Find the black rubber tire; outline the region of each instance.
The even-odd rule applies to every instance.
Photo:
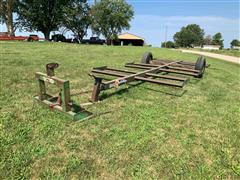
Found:
[[[54,37],[53,40],[54,42],[58,42],[58,38],[56,37]]]
[[[151,52],[147,52],[145,53],[144,53],[143,57],[142,55],[141,63],[148,64],[150,64],[150,62],[153,58],[153,56]]]
[[[197,60],[195,66],[195,70],[199,70],[201,72],[196,76],[194,76],[198,78],[202,78],[202,77],[205,71],[206,65],[206,59],[202,56],[200,56]]]
[[[32,37],[28,37],[27,41],[29,42],[33,42],[33,38]]]

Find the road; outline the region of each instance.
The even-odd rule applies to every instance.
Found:
[[[197,54],[213,58],[220,59],[226,61],[232,62],[235,63],[240,64],[240,58],[238,57],[231,56],[219,54],[207,52],[198,51],[188,50],[180,50],[185,53],[190,53]]]

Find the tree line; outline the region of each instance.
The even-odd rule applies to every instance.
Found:
[[[43,33],[46,40],[50,40],[50,33],[64,27],[75,34],[80,42],[86,34],[88,29],[90,28],[94,34],[103,35],[108,40],[114,38],[125,29],[130,29],[130,22],[134,15],[133,7],[124,0],[104,0],[96,1],[92,6],[85,0],[0,0],[0,22],[6,24],[9,35],[14,36],[15,30],[18,28],[22,30],[33,31],[39,31]],[[13,12],[17,15],[16,22],[13,21]]]
[[[170,48],[183,47],[187,48],[192,47],[196,47],[196,46],[200,47],[204,45],[219,45],[221,50],[224,46],[223,43],[222,34],[219,32],[212,36],[210,35],[204,36],[205,34],[204,29],[202,29],[199,25],[195,24],[190,24],[185,27],[182,27],[180,31],[175,33],[174,37],[173,35],[174,42],[170,41],[164,42],[162,43],[162,47]],[[235,39],[231,42],[231,47],[238,46],[240,46],[239,40]]]

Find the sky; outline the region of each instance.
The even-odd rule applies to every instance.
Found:
[[[128,32],[136,34],[143,37],[150,44],[154,46],[160,46],[161,42],[165,42],[165,39],[169,40],[173,40],[174,34],[181,29],[181,27],[185,26],[192,23],[200,25],[200,27],[204,29],[206,35],[213,35],[218,32],[221,32],[224,40],[225,47],[229,47],[232,39],[239,39],[239,1],[233,0],[166,0],[127,0],[134,7],[135,13],[135,17],[131,23],[132,27]]]
[[[240,39],[240,15],[239,8],[240,10],[239,0],[127,0],[128,3],[132,5],[135,13],[134,17],[130,24],[131,24],[131,28],[122,32],[128,32],[139,36],[144,38],[147,43],[157,47],[161,45],[165,40],[172,40],[175,33],[179,31],[181,27],[185,26],[189,24],[197,24],[204,29],[206,35],[213,35],[217,33],[217,32],[221,32],[224,40],[224,45],[226,48],[230,46],[230,42],[234,39]],[[32,33],[25,32],[21,32],[17,31],[16,34],[19,35],[27,35]],[[0,25],[1,31],[5,31],[5,25]],[[38,33],[39,36],[43,37],[43,33]],[[71,33],[67,33],[66,36],[69,37]],[[91,36],[90,31],[87,36]]]

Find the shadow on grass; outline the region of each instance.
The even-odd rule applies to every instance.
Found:
[[[198,84],[201,80],[203,78],[193,78],[191,79],[190,79],[186,85],[189,84],[193,84],[194,85]]]
[[[176,88],[172,89],[176,92],[173,93],[169,92],[169,88],[168,90],[157,90],[152,88],[146,87],[140,87],[140,88],[153,91],[156,92],[164,94],[178,97],[182,97],[187,91],[188,90],[184,90],[179,88]]]
[[[71,96],[75,96],[85,94],[92,93],[92,90],[88,90],[86,91],[79,92],[75,93],[72,93]]]
[[[145,82],[138,82],[135,84],[129,84],[128,88],[121,89],[117,91],[107,94],[106,93],[101,95],[99,99],[101,100],[99,101],[103,101],[103,100],[111,97],[115,95],[121,95],[127,92],[128,92],[128,90],[132,88],[140,85],[144,83]]]
[[[187,91],[188,90],[184,90],[179,88],[172,88],[175,92],[173,93],[169,92],[169,89],[165,90],[166,91],[162,90],[157,90],[152,88],[146,87],[141,87],[143,86],[139,87],[138,88],[146,90],[150,90],[155,92],[162,93],[168,95],[179,97],[183,96]],[[100,101],[102,101],[115,95],[121,95],[128,92],[129,90],[130,89],[138,86],[144,83],[146,83],[142,81],[140,82],[135,83],[137,84],[132,84],[127,88],[121,89],[117,91],[110,93],[109,94],[105,93],[100,96]],[[169,88],[171,88],[170,86]]]
[[[116,111],[116,109],[114,110],[106,111],[98,113],[94,113],[90,116],[89,117],[82,120],[77,120],[70,122],[73,123],[82,123],[88,120],[90,120],[101,116],[104,115],[112,113],[115,111]]]
[[[212,67],[208,69],[221,71],[223,70],[220,68]]]

